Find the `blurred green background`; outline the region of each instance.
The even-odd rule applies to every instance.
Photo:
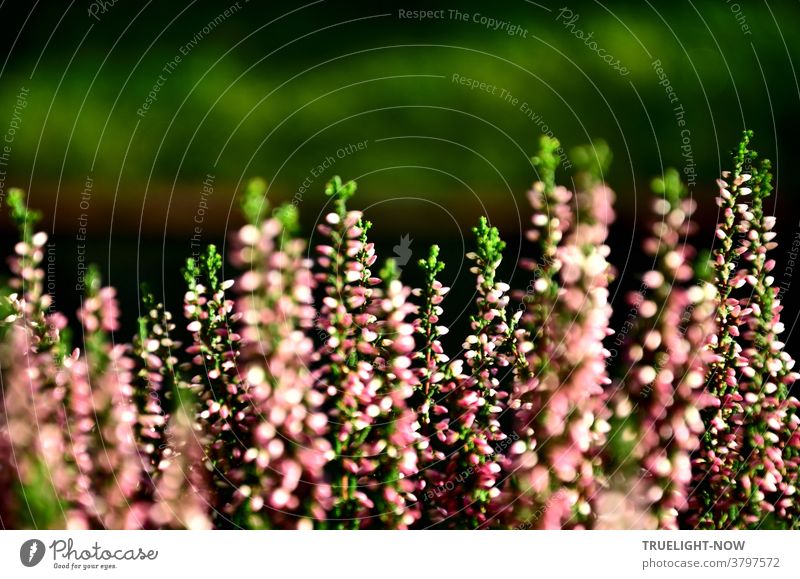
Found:
[[[486,213],[510,241],[509,277],[528,215],[524,193],[536,176],[529,160],[542,133],[555,133],[567,149],[600,137],[610,144],[615,157],[608,179],[620,198],[611,256],[622,275],[622,287],[642,265],[637,239],[647,218],[648,182],[668,165],[683,170],[700,205],[700,243],[710,245],[716,216],[714,181],[744,127],[756,130],[756,148],[773,159],[777,169],[779,228],[785,244],[798,228],[796,202],[800,89],[793,60],[800,55],[800,5],[795,2],[705,1],[645,2],[459,2],[457,6],[438,2],[138,2],[119,0],[112,2],[4,2],[0,8],[3,49],[0,72],[0,134],[8,135],[0,195],[13,185],[29,190],[29,202],[44,212],[46,229],[56,235],[60,290],[65,304],[72,305],[79,230],[86,228],[88,253],[128,298],[143,278],[179,297],[177,268],[198,243],[219,242],[240,222],[234,196],[254,174],[268,179],[272,203],[294,199],[310,232],[326,201],[322,192],[325,181],[336,173],[360,182],[354,205],[366,208],[384,255],[417,260],[435,238],[455,263],[448,271],[455,285],[472,283],[458,267],[471,226]]]

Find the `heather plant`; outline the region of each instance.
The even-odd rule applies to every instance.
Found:
[[[426,436],[420,447],[425,455],[430,455],[425,459],[426,464],[435,459],[442,459],[442,454],[430,452],[429,438],[431,433],[427,428],[431,423],[431,415],[433,404],[439,392],[441,383],[447,376],[447,365],[451,360],[445,353],[441,343],[441,338],[449,333],[449,327],[440,324],[444,310],[442,304],[450,289],[442,284],[438,277],[446,267],[439,257],[440,248],[435,245],[430,248],[429,257],[419,260],[418,264],[424,275],[424,289],[414,289],[414,295],[422,301],[415,324],[415,331],[421,343],[414,355],[415,367],[418,381],[420,419]]]
[[[303,528],[325,519],[326,507],[331,501],[331,489],[324,476],[325,465],[332,456],[331,446],[326,437],[328,422],[322,409],[326,396],[315,387],[312,371],[316,350],[312,336],[316,313],[313,301],[314,280],[311,260],[305,257],[306,242],[296,236],[297,212],[293,206],[282,207],[268,218],[265,183],[255,180],[248,185],[242,204],[248,223],[237,232],[232,253],[232,262],[243,271],[235,286],[238,296],[235,309],[241,313],[242,345],[240,367],[249,387],[248,398],[255,415],[252,444],[245,452],[243,460],[258,472],[257,483],[248,489],[248,526],[258,528]]]
[[[766,256],[775,246],[774,217],[765,216],[763,203],[772,191],[769,161],[756,164],[757,154],[749,148],[751,133],[745,132],[734,159],[733,171],[724,173],[718,182],[719,194],[717,201],[723,216],[715,232],[720,244],[713,252],[714,282],[717,292],[715,320],[718,328],[709,345],[713,356],[707,380],[711,403],[703,412],[706,429],[694,462],[695,492],[687,513],[688,524],[709,528],[758,527],[762,525],[785,527],[795,526],[798,435],[797,399],[788,392],[798,376],[793,370],[794,361],[778,339],[784,328],[780,320],[781,307],[770,272],[776,263]]]
[[[757,161],[746,132],[730,171],[718,182],[720,218],[710,262],[694,246],[696,204],[673,170],[653,182],[652,221],[642,248],[651,262],[627,300],[612,347],[610,288],[614,275],[607,243],[615,195],[604,181],[611,154],[602,142],[574,151],[570,189],[558,184],[561,145],[546,137],[533,161],[538,177],[529,194],[532,213],[519,265],[528,278],[525,290],[503,281],[505,241],[484,217],[474,229],[475,249],[466,256],[474,282],[468,331],[452,340],[461,349],[449,353],[444,344],[452,326],[444,308],[448,294],[438,245],[420,263],[422,287],[409,287],[391,259],[380,264],[364,213],[349,208],[357,186],[336,177],[325,187],[333,209],[323,216],[311,246],[302,235],[296,206],[271,207],[263,180],[249,182],[240,203],[245,222],[232,236],[228,258],[237,273],[224,279],[224,258],[213,245],[187,261],[183,307],[188,339],[182,344],[172,314],[145,290],[136,334],[129,345],[120,339],[120,308],[114,288],[101,285],[99,271],[90,267],[74,327],[78,348],[72,346],[68,321],[45,290],[47,234],[36,231],[37,213],[27,208],[22,191],[8,191],[9,213],[18,233],[7,286],[0,294],[0,521],[4,527],[197,529],[218,528],[296,529],[515,528],[790,528],[796,525],[800,438],[795,365],[782,340],[781,305],[772,279],[775,219],[765,209],[772,189],[770,164]]]
[[[206,530],[213,528],[212,516],[214,507],[210,485],[210,475],[206,467],[206,457],[201,428],[195,419],[193,402],[182,398],[191,398],[184,394],[178,401],[175,410],[170,416],[165,428],[167,439],[163,444],[163,456],[158,466],[157,475],[152,478],[149,486],[153,487],[145,528]]]
[[[139,421],[132,383],[133,361],[127,344],[114,344],[114,333],[119,327],[119,311],[115,289],[102,286],[99,273],[91,267],[85,277],[86,292],[78,313],[82,330],[83,356],[77,350],[64,360],[63,366],[69,385],[69,458],[75,461],[77,501],[84,513],[75,522],[90,528],[135,528],[142,525],[146,517],[146,503],[139,503],[137,495],[142,481],[144,465],[135,431]]]
[[[792,371],[795,361],[785,349],[780,337],[785,328],[779,316],[782,308],[770,273],[776,262],[767,258],[767,252],[775,248],[774,233],[775,218],[764,215],[763,201],[772,193],[772,176],[769,160],[763,160],[754,178],[752,203],[749,209],[740,206],[742,229],[747,231],[742,243],[742,257],[750,264],[747,280],[752,290],[747,302],[754,312],[743,336],[747,342],[745,354],[749,361],[749,369],[744,373],[747,379],[743,382],[745,413],[750,419],[742,450],[746,462],[741,480],[750,501],[742,516],[747,525],[760,524],[765,516],[771,516],[773,524],[780,527],[791,526],[797,517],[798,507],[794,498],[797,482],[800,419],[797,414],[798,400],[789,394],[789,389],[798,378],[798,374]]]
[[[179,367],[179,354],[183,344],[173,339],[177,328],[169,311],[143,286],[142,306],[144,311],[138,320],[138,331],[132,342],[132,355],[135,364],[132,383],[138,419],[134,429],[142,467],[142,479],[137,489],[137,498],[144,512],[141,525],[145,528],[168,529],[210,529],[210,498],[202,444],[202,430],[195,418],[196,402],[192,396],[185,378]]]
[[[197,419],[207,440],[205,455],[206,468],[212,472],[212,494],[213,516],[218,526],[241,525],[254,474],[251,464],[243,459],[250,446],[254,420],[252,405],[248,401],[248,386],[238,368],[241,338],[233,325],[242,315],[233,311],[235,302],[225,293],[235,284],[232,280],[222,280],[222,258],[215,246],[210,245],[202,256],[188,259],[184,274],[188,288],[184,300],[184,315],[189,322],[187,328],[193,339],[186,351],[191,357],[189,388],[198,401]]]
[[[419,435],[416,413],[406,403],[413,393],[414,375],[410,368],[410,355],[414,350],[413,327],[410,318],[413,309],[407,301],[409,291],[396,279],[389,279],[386,288],[377,288],[381,281],[371,271],[377,259],[373,244],[366,238],[372,223],[363,220],[361,212],[347,210],[347,202],[355,192],[355,183],[334,178],[325,189],[336,207],[317,229],[323,242],[317,246],[317,281],[325,290],[318,322],[325,338],[318,353],[319,361],[316,377],[320,391],[326,395],[325,408],[329,417],[328,439],[334,452],[326,468],[332,489],[332,499],[326,517],[326,525],[338,528],[357,528],[363,526],[408,527],[419,517],[414,494],[417,469],[416,441]]]
[[[153,295],[144,288],[142,303],[144,313],[138,318],[138,331],[133,340],[132,355],[136,363],[132,380],[134,399],[138,413],[137,434],[136,439],[140,441],[143,465],[145,473],[145,485],[152,484],[160,465],[167,455],[167,429],[173,397],[182,384],[178,368],[177,350],[182,346],[172,338],[176,327],[169,312],[165,310],[164,305],[156,301]]]
[[[64,316],[52,310],[52,296],[43,293],[42,249],[47,241],[46,233],[31,233],[38,215],[27,211],[21,193],[15,191],[9,200],[13,220],[17,223],[22,241],[16,245],[17,256],[11,259],[12,278],[9,285],[18,291],[8,296],[12,313],[4,319],[4,332],[22,357],[4,360],[3,375],[4,411],[4,434],[13,453],[18,489],[34,525],[39,520],[55,526],[74,528],[139,528],[146,514],[136,496],[142,476],[142,464],[134,431],[137,416],[131,384],[132,363],[126,344],[114,344],[110,336],[117,328],[118,308],[113,288],[101,288],[98,273],[93,268],[86,274],[86,292],[78,316],[81,325],[84,350],[76,347],[70,354],[69,340],[61,331],[67,325]]]
[[[425,463],[423,496],[430,522],[438,527],[461,528],[477,528],[491,523],[501,507],[499,483],[503,469],[508,467],[503,450],[509,437],[503,430],[500,419],[506,408],[509,394],[500,374],[512,364],[506,348],[516,320],[509,322],[507,310],[509,285],[496,280],[497,269],[501,262],[505,243],[500,239],[498,231],[484,217],[474,230],[477,240],[477,250],[466,255],[474,264],[470,271],[476,276],[476,313],[471,316],[471,332],[463,344],[463,355],[445,370],[434,368],[436,389],[431,402],[430,363],[439,365],[447,360],[433,357],[440,348],[438,338],[447,331],[433,326],[441,312],[434,303],[441,298],[442,285],[435,280],[442,267],[438,259],[438,248],[432,249],[429,259],[420,262],[428,277],[424,315],[419,323],[424,339],[425,365],[422,372],[422,385],[425,402],[422,411],[425,415],[427,442],[434,450],[434,461]]]
[[[611,273],[605,241],[613,214],[610,210],[611,191],[601,183],[591,183],[576,195],[555,182],[559,158],[556,153],[560,145],[555,139],[543,138],[541,152],[533,161],[541,177],[529,195],[534,210],[528,239],[538,244],[539,260],[525,264],[533,275],[532,292],[523,297],[525,308],[521,322],[529,334],[525,346],[531,378],[517,383],[514,406],[520,407],[518,427],[524,434],[514,449],[516,453],[514,472],[518,482],[512,496],[512,506],[527,523],[545,528],[582,527],[590,526],[595,514],[594,502],[602,482],[600,457],[609,427],[606,405],[608,379],[605,361],[609,354],[603,343],[609,333],[610,308],[607,289]]]
[[[21,499],[25,509],[13,509],[3,517],[19,524],[39,524],[65,526],[68,522],[62,502],[73,493],[74,471],[66,462],[66,432],[68,422],[65,404],[68,388],[59,367],[66,355],[61,343],[61,331],[66,327],[66,319],[61,315],[51,311],[52,297],[44,292],[44,272],[42,265],[47,237],[45,233],[32,233],[40,214],[28,210],[22,190],[10,190],[7,199],[11,218],[18,230],[19,240],[9,261],[11,276],[7,284],[12,293],[2,298],[4,314],[0,331],[3,339],[1,376],[3,391],[2,435],[8,455],[3,467],[9,473],[3,477],[7,485],[3,492],[11,497],[2,502],[11,506]]]
[[[614,418],[609,450],[613,456],[611,462],[619,470],[623,481],[637,480],[636,492],[645,510],[639,513],[640,525],[671,529],[678,528],[678,514],[686,509],[692,476],[691,456],[699,447],[699,440],[705,429],[699,412],[708,402],[703,390],[710,354],[705,347],[713,332],[713,287],[699,279],[692,266],[696,253],[689,237],[697,230],[692,216],[696,208],[696,202],[689,197],[677,171],[668,169],[663,177],[653,180],[652,225],[643,245],[644,253],[652,258],[652,268],[643,275],[639,289],[628,294],[628,302],[631,308],[621,331],[620,347],[623,364],[618,368],[612,404]]]
[[[439,404],[443,387],[449,383],[459,381],[463,371],[463,360],[451,361],[441,344],[441,338],[449,333],[449,327],[440,324],[444,310],[442,305],[450,289],[441,283],[439,276],[446,266],[439,258],[440,247],[433,245],[427,258],[419,260],[418,264],[424,275],[424,288],[414,290],[414,295],[422,301],[414,325],[419,345],[413,357],[415,371],[418,384],[412,402],[418,410],[420,426],[420,439],[418,443],[418,451],[420,475],[421,511],[420,525],[426,527],[447,517],[447,509],[440,506],[440,500],[432,501],[433,497],[447,491],[446,484],[442,487],[441,467],[449,460],[448,448],[455,442],[457,435],[448,429],[442,427],[448,424],[439,418],[447,413],[447,408]]]

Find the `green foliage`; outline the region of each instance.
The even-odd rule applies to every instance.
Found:
[[[99,268],[96,264],[90,264],[87,269],[84,280],[84,285],[85,297],[89,298],[95,296],[101,288],[102,284],[102,277]]]
[[[698,254],[693,267],[695,276],[699,282],[713,283],[714,275],[713,259],[711,250],[705,248],[698,251]]]
[[[400,274],[396,259],[388,257],[379,273],[380,278],[381,278],[386,286],[400,279]]]
[[[27,204],[24,191],[17,188],[13,188],[8,191],[7,202],[11,219],[18,229],[21,240],[27,243],[31,241],[33,229],[40,220],[42,216],[40,212],[29,208]]]
[[[365,221],[362,219],[360,219],[357,226],[361,231],[360,241],[365,244],[368,242],[368,233],[371,229],[374,224],[370,221]]]
[[[142,309],[145,311],[144,315],[139,315],[137,319],[137,333],[134,339],[137,346],[141,347],[150,334],[150,317],[147,313],[152,310],[155,303],[155,299],[149,288],[149,284],[143,283],[140,285]]]
[[[261,215],[264,215],[269,206],[267,195],[267,182],[260,178],[254,178],[248,182],[242,195],[240,203],[241,210],[249,224],[258,225],[261,221]]]
[[[63,515],[66,504],[57,496],[51,478],[51,474],[46,463],[41,458],[33,462],[33,467],[25,484],[16,483],[15,493],[19,498],[20,505],[24,505],[18,512],[20,528],[40,529],[63,528],[65,523]]]
[[[738,175],[749,171],[753,162],[757,156],[756,152],[748,148],[753,135],[753,130],[744,130],[738,148],[734,153],[734,175]]]
[[[341,178],[337,175],[332,178],[326,185],[325,190],[326,195],[334,199],[336,211],[340,218],[344,219],[347,213],[346,205],[349,199],[353,197],[357,188],[356,183],[352,180],[345,183],[342,182]]]
[[[759,168],[755,173],[753,179],[753,184],[754,204],[761,208],[763,200],[769,197],[773,190],[773,178],[771,161],[768,159],[763,159],[760,164]]]
[[[496,269],[502,259],[502,253],[506,246],[505,242],[501,240],[498,229],[494,227],[490,227],[486,217],[482,216],[477,227],[473,227],[473,232],[477,238],[477,249],[476,260],[481,274],[484,278],[484,282],[486,286],[492,287],[494,284]]]
[[[540,140],[540,146],[538,154],[531,159],[531,161],[537,171],[539,179],[544,183],[546,192],[549,193],[555,188],[556,172],[560,164],[560,159],[558,152],[561,145],[559,141],[552,137],[542,136]]]
[[[201,274],[199,263],[194,257],[188,257],[186,263],[186,265],[183,271],[184,278],[190,291],[194,291],[196,287]]]
[[[206,281],[212,293],[221,288],[220,273],[222,269],[223,260],[221,255],[214,244],[210,244],[207,248],[205,254],[196,259],[192,257],[188,258],[183,273],[188,286],[191,291],[195,291],[199,282]]]
[[[606,141],[601,139],[596,139],[591,144],[576,147],[572,149],[570,156],[571,161],[578,170],[587,173],[592,181],[599,182],[606,180],[608,172],[613,156],[610,147]]]
[[[418,263],[419,267],[425,272],[426,283],[426,287],[430,287],[436,279],[439,273],[445,269],[445,263],[439,260],[440,248],[438,245],[431,245],[428,258],[419,260]]]
[[[673,168],[667,168],[664,172],[663,176],[654,178],[651,182],[651,188],[654,193],[662,196],[669,202],[670,206],[675,207],[685,197],[687,190],[681,179],[679,171]]]
[[[204,262],[204,267],[210,288],[215,291],[220,287],[220,278],[219,276],[222,270],[223,259],[221,255],[214,244],[208,245],[206,256]]]
[[[294,236],[298,234],[300,229],[299,216],[299,211],[295,205],[287,203],[282,205],[275,210],[275,218],[280,222],[284,232],[290,236]]]

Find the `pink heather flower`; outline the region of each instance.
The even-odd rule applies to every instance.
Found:
[[[182,345],[171,338],[175,328],[171,314],[148,293],[143,297],[144,315],[139,318],[139,331],[133,342],[133,352],[136,365],[133,383],[138,413],[136,436],[143,467],[143,480],[136,498],[137,513],[145,528],[166,529],[211,529],[210,509],[211,501],[203,447],[204,435],[197,421],[191,422],[187,414],[195,410],[185,393],[187,386],[178,367],[178,357]]]
[[[743,274],[751,293],[741,302],[751,310],[745,331],[741,334],[744,356],[750,361],[745,374],[738,384],[744,410],[743,427],[745,431],[740,451],[739,480],[745,482],[738,491],[744,504],[740,512],[744,525],[757,526],[770,514],[779,524],[791,528],[799,509],[794,498],[800,443],[797,433],[797,399],[789,394],[789,389],[799,376],[793,369],[795,361],[784,349],[779,337],[784,329],[779,317],[782,309],[770,272],[775,263],[767,259],[768,252],[776,247],[773,230],[775,220],[764,215],[763,201],[772,193],[770,162],[763,162],[752,178],[752,203],[738,205],[739,230],[742,234],[739,252],[747,267]]]
[[[15,256],[9,260],[12,276],[8,284],[15,292],[2,301],[7,316],[0,321],[0,334],[3,338],[1,364],[3,395],[0,428],[1,445],[10,453],[11,461],[0,466],[8,471],[2,476],[26,489],[38,486],[44,497],[68,496],[74,487],[75,471],[64,462],[68,420],[64,404],[68,388],[58,369],[63,357],[60,334],[66,325],[64,316],[54,311],[51,296],[43,292],[45,275],[42,265],[47,238],[45,233],[31,233],[38,216],[25,207],[22,191],[15,189],[9,191],[7,201],[20,232],[21,241],[15,245]],[[64,512],[56,507],[55,520],[41,520],[38,525],[60,527],[65,525]],[[1,492],[5,495],[14,491],[8,489]],[[20,499],[3,499],[7,503]]]
[[[149,527],[160,529],[175,529],[206,530],[212,528],[211,512],[212,506],[212,498],[209,487],[209,473],[205,466],[206,457],[202,442],[204,435],[194,417],[187,414],[194,409],[178,408],[171,415],[165,431],[167,439],[154,479],[154,500],[150,505],[147,514]]]
[[[610,311],[607,286],[612,272],[606,260],[609,250],[605,244],[609,219],[614,215],[607,206],[613,199],[607,187],[594,186],[579,193],[575,201],[581,211],[573,215],[570,208],[571,192],[555,186],[558,141],[543,138],[542,151],[535,161],[542,177],[531,193],[534,215],[530,239],[538,241],[541,258],[530,267],[534,277],[533,294],[524,296],[525,310],[521,323],[530,331],[530,343],[522,347],[528,354],[528,366],[532,375],[528,381],[518,380],[512,396],[512,408],[517,409],[517,431],[523,434],[519,444],[513,445],[515,481],[509,507],[518,513],[518,517],[542,528],[583,527],[591,524],[598,487],[599,456],[608,430],[605,387],[609,382],[606,372],[607,351],[602,342],[610,333],[608,326]],[[534,515],[544,508],[548,515],[533,521]]]
[[[417,524],[423,529],[448,517],[448,509],[442,506],[438,496],[432,501],[433,496],[447,491],[445,478],[441,471],[448,463],[450,456],[449,451],[458,436],[448,429],[447,407],[438,404],[442,389],[452,382],[460,383],[463,359],[451,364],[442,346],[441,339],[449,330],[446,326],[440,325],[444,311],[441,305],[450,290],[437,278],[446,265],[439,259],[439,246],[432,246],[427,259],[420,259],[419,265],[425,276],[425,288],[413,290],[413,294],[423,300],[414,324],[414,329],[421,344],[413,356],[418,385],[414,401],[420,419],[420,439],[418,445],[419,472],[421,500],[421,517]],[[446,486],[441,489],[437,487],[444,479]]]
[[[77,349],[69,356],[65,355],[60,332],[66,324],[62,315],[50,311],[50,302],[41,294],[41,248],[46,242],[46,235],[29,235],[30,242],[18,244],[19,256],[11,266],[20,276],[11,284],[23,289],[24,294],[12,296],[10,302],[14,312],[4,323],[10,324],[12,342],[23,355],[10,369],[3,368],[4,382],[8,386],[4,409],[9,440],[14,450],[19,481],[26,489],[37,485],[51,491],[62,507],[63,520],[51,524],[71,528],[136,528],[142,525],[136,498],[141,481],[142,466],[133,428],[137,418],[130,385],[131,360],[126,356],[126,346],[112,346],[104,330],[116,327],[117,306],[112,289],[99,289],[99,279],[93,269],[88,275],[88,294],[78,318],[88,322],[83,335],[89,355],[82,357]]]
[[[148,493],[152,494],[158,473],[158,467],[168,446],[166,431],[170,417],[168,405],[182,383],[177,368],[178,361],[176,356],[181,344],[172,340],[171,335],[176,330],[171,315],[161,303],[156,303],[152,295],[146,294],[143,299],[144,313],[139,320],[139,333],[135,336],[132,350],[136,365],[133,383],[138,412],[137,439],[142,457],[145,474],[144,484]]]
[[[31,328],[23,325],[21,318],[3,327],[4,337],[0,349],[3,392],[0,420],[0,439],[8,454],[3,457],[2,467],[8,487],[2,488],[3,500],[12,511],[7,514],[3,512],[4,521],[12,520],[23,513],[19,511],[20,499],[13,488],[19,484],[24,490],[41,484],[46,496],[60,496],[74,487],[74,471],[64,464],[67,419],[63,403],[66,393],[63,380],[58,380],[57,362],[53,353],[47,350],[38,352],[32,344]],[[55,520],[37,520],[39,526],[64,528],[63,512],[57,511]]]
[[[764,162],[757,170],[753,165],[757,155],[747,147],[752,134],[746,131],[737,153],[733,174],[724,173],[720,185],[719,203],[725,220],[717,227],[726,235],[715,253],[715,281],[719,294],[717,309],[718,335],[710,346],[715,357],[709,378],[709,391],[716,403],[705,415],[707,430],[694,462],[695,486],[687,524],[707,528],[759,527],[768,515],[777,526],[792,526],[797,513],[795,494],[797,478],[797,460],[800,438],[797,434],[797,400],[789,394],[789,387],[798,377],[793,371],[794,361],[784,350],[778,337],[783,329],[780,319],[781,307],[769,272],[774,264],[766,255],[775,247],[773,229],[775,219],[764,216],[763,201],[772,190],[769,162]]]
[[[192,336],[192,344],[185,350],[192,356],[193,370],[190,387],[200,402],[197,418],[207,438],[206,466],[212,473],[215,484],[212,489],[213,519],[217,527],[241,526],[246,501],[255,477],[244,457],[252,445],[249,440],[254,434],[254,411],[248,397],[248,386],[239,371],[241,339],[234,326],[242,316],[234,312],[234,303],[225,293],[234,283],[219,279],[223,260],[214,246],[209,246],[207,252],[197,260],[190,259],[184,274],[189,287],[184,299],[184,315],[190,321],[187,327]]]
[[[741,383],[745,404],[752,409],[742,452],[747,463],[745,476],[752,485],[744,491],[750,498],[746,522],[751,525],[758,523],[770,512],[780,525],[792,528],[800,510],[795,497],[800,463],[800,439],[797,398],[789,394],[789,390],[798,378],[798,373],[793,371],[795,361],[784,349],[779,337],[784,328],[780,318],[781,306],[770,272],[775,262],[767,259],[768,251],[775,248],[773,228],[776,219],[764,215],[763,202],[772,192],[770,165],[764,160],[754,180],[752,207],[742,211],[742,222],[747,224],[747,234],[742,241],[742,258],[751,266],[747,279],[752,288],[752,294],[747,301],[753,312],[749,325],[743,337],[749,342],[744,352],[750,361],[751,373]]]
[[[310,269],[311,261],[304,257],[306,246],[304,241],[292,236],[293,208],[284,207],[272,218],[246,225],[238,232],[232,261],[245,271],[236,284],[240,296],[235,307],[242,320],[242,352],[240,365],[248,384],[248,397],[256,416],[251,447],[245,451],[244,460],[256,474],[256,480],[243,492],[247,498],[252,526],[260,528],[306,528],[324,520],[331,501],[331,489],[324,476],[325,464],[334,456],[326,436],[328,421],[321,409],[326,396],[315,388],[310,368],[314,355],[313,339],[306,333],[312,328],[316,314],[313,303],[314,280]]]
[[[44,291],[45,272],[42,267],[48,236],[43,232],[31,234],[29,230],[36,223],[33,217],[30,222],[24,217],[17,215],[16,220],[24,219],[24,225],[19,223],[22,240],[15,245],[15,255],[8,261],[12,275],[8,286],[16,291],[9,296],[11,313],[3,322],[9,324],[19,320],[29,329],[30,347],[40,352],[56,351],[59,341],[59,333],[66,325],[66,319],[53,308],[52,296]],[[21,199],[22,193],[18,190],[10,190],[8,200],[14,214],[29,214]]]
[[[661,195],[654,200],[653,207],[657,220],[644,244],[645,253],[653,258],[655,267],[644,275],[640,289],[630,295],[631,315],[637,315],[625,340],[618,340],[624,352],[624,373],[613,401],[615,431],[611,438],[620,448],[622,468],[633,468],[626,480],[635,479],[635,487],[624,490],[643,508],[641,520],[632,522],[633,527],[645,525],[651,516],[660,528],[678,529],[678,514],[686,509],[691,478],[691,455],[699,446],[699,437],[705,431],[700,415],[709,354],[705,347],[713,331],[713,287],[696,283],[690,263],[696,254],[686,238],[696,229],[691,218],[695,208],[694,200],[688,198],[677,171],[668,170],[664,178],[654,182],[654,191]]]
[[[79,319],[82,324],[85,331],[92,333],[102,330],[104,332],[113,332],[119,329],[119,310],[116,298],[116,290],[111,287],[104,287],[99,289],[96,293],[88,296],[84,299],[83,305],[78,314]]]
[[[134,364],[125,345],[114,345],[109,332],[118,327],[118,307],[113,289],[99,287],[99,279],[93,271],[87,274],[87,293],[77,317],[84,323],[83,336],[87,353],[79,357],[78,350],[64,359],[63,372],[69,391],[69,443],[67,449],[67,461],[74,462],[77,472],[75,499],[80,508],[71,512],[73,520],[67,525],[92,528],[141,528],[146,522],[146,505],[138,503],[144,478],[144,463],[137,440],[138,414],[132,386],[132,371]]]
[[[445,266],[439,259],[440,247],[433,245],[430,250],[429,257],[418,262],[425,275],[425,289],[416,289],[412,292],[414,296],[423,298],[423,304],[414,323],[414,329],[423,346],[414,353],[413,358],[416,363],[415,370],[422,395],[422,402],[419,409],[420,419],[424,426],[430,423],[431,407],[439,390],[439,386],[445,377],[443,370],[450,359],[445,353],[440,340],[449,331],[447,327],[440,324],[443,311],[442,304],[450,289],[442,284],[438,277]],[[424,455],[429,447],[424,441],[422,451]]]
[[[483,217],[479,226],[474,230],[478,238],[478,251],[467,255],[475,264],[472,269],[477,281],[476,313],[471,318],[472,334],[465,340],[463,360],[447,369],[437,368],[434,372],[436,390],[425,420],[426,443],[423,454],[425,461],[423,499],[427,524],[442,528],[475,528],[490,525],[500,508],[502,472],[507,466],[506,452],[511,442],[501,427],[500,420],[506,409],[508,392],[501,383],[502,371],[510,366],[510,353],[507,347],[513,333],[507,317],[508,285],[494,279],[505,245],[500,239],[497,229],[490,227]],[[435,250],[423,267],[430,274],[440,270]],[[438,286],[434,275],[428,279],[429,294],[435,299]],[[425,328],[424,317],[417,325]],[[422,371],[423,378],[428,377],[428,371]],[[431,302],[424,309],[429,310]]]
[[[687,516],[687,524],[696,527],[728,526],[730,513],[736,511],[740,501],[736,497],[739,454],[742,445],[744,412],[742,396],[737,387],[738,373],[749,374],[749,360],[745,357],[739,340],[740,328],[748,323],[748,317],[751,311],[737,296],[736,291],[743,287],[746,270],[736,268],[740,258],[735,241],[741,226],[737,223],[737,208],[742,198],[750,194],[750,188],[744,185],[752,178],[747,171],[754,158],[753,153],[746,148],[750,137],[746,134],[735,158],[734,174],[723,173],[723,179],[718,180],[719,194],[717,201],[723,218],[717,227],[718,247],[713,251],[714,283],[717,292],[715,322],[717,330],[709,345],[712,356],[707,381],[707,390],[712,399],[702,413],[706,429],[702,440],[702,444],[693,461],[693,489]]]
[[[335,455],[326,466],[332,489],[332,501],[326,526],[344,528],[382,527],[406,528],[418,518],[416,491],[418,425],[416,415],[407,404],[417,381],[410,367],[410,356],[414,349],[412,324],[407,319],[416,310],[407,300],[411,291],[395,279],[388,280],[384,293],[377,286],[380,280],[372,276],[371,269],[376,260],[373,244],[367,241],[368,222],[363,222],[360,212],[347,212],[346,201],[355,191],[355,183],[343,184],[336,177],[325,190],[334,200],[338,211],[327,215],[318,232],[326,242],[317,247],[318,281],[326,291],[317,325],[323,343],[319,353],[320,365],[316,372],[318,387],[326,397],[325,408],[329,417],[328,436]]]

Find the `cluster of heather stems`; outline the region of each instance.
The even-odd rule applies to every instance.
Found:
[[[422,287],[407,286],[393,260],[379,260],[365,215],[349,207],[357,186],[334,177],[328,184],[329,212],[321,217],[311,245],[301,234],[296,206],[268,207],[266,183],[254,179],[241,195],[245,224],[232,237],[227,261],[236,273],[225,279],[225,259],[214,246],[186,261],[182,322],[143,288],[138,328],[130,343],[120,339],[120,309],[114,288],[103,286],[97,269],[87,271],[81,305],[72,325],[45,290],[46,233],[34,231],[38,217],[18,189],[7,195],[9,213],[19,232],[6,287],[0,294],[0,523],[4,528],[279,529],[383,529],[790,528],[796,525],[800,438],[793,358],[783,348],[780,298],[772,280],[775,218],[765,215],[772,186],[769,162],[757,160],[746,132],[729,171],[718,182],[719,225],[709,254],[694,249],[696,203],[673,170],[653,182],[652,210],[642,252],[650,264],[637,281],[616,280],[607,245],[615,195],[603,179],[611,156],[602,143],[576,150],[569,189],[557,183],[560,144],[546,137],[532,162],[537,178],[529,194],[531,214],[518,267],[503,265],[505,242],[485,217],[478,223],[467,259],[472,306],[466,337],[448,337],[448,273],[435,245],[419,263]],[[611,292],[622,289],[622,308],[612,312]],[[523,282],[502,276],[521,270]]]
[[[705,528],[749,526],[758,526],[763,523],[781,525],[797,520],[798,506],[796,495],[800,442],[798,401],[789,391],[799,375],[793,371],[795,361],[784,349],[780,336],[784,329],[780,319],[781,305],[770,273],[777,263],[767,255],[775,246],[774,217],[765,216],[763,203],[772,191],[770,164],[765,160],[757,163],[756,153],[749,149],[750,134],[746,132],[734,159],[734,167],[718,180],[721,220],[716,229],[718,244],[713,253],[714,284],[717,293],[714,318],[716,330],[709,345],[711,356],[707,385],[710,402],[702,411],[706,430],[702,435],[702,444],[693,461],[693,484],[695,489],[684,517],[688,524]]]

